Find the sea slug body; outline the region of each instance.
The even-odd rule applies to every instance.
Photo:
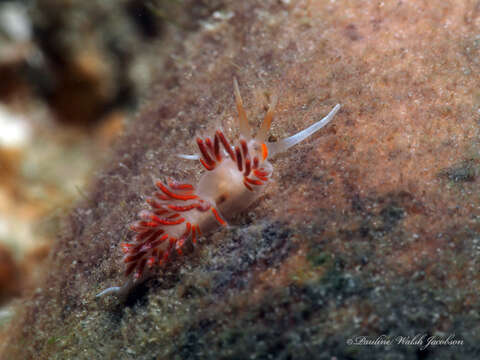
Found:
[[[201,235],[205,235],[226,224],[228,218],[246,208],[262,194],[272,175],[273,168],[268,159],[286,150],[310,136],[329,123],[340,108],[339,103],[322,119],[296,134],[276,142],[267,142],[266,138],[273,118],[276,101],[274,96],[256,137],[252,137],[252,132],[243,105],[236,79],[234,79],[234,91],[239,121],[240,136],[236,143],[229,142],[221,130],[217,130],[213,136],[204,138],[197,137],[196,141],[199,151],[197,155],[177,155],[183,159],[198,160],[207,171],[201,177],[196,186],[169,179],[166,183],[160,181],[156,182],[157,191],[145,200],[151,208],[143,210],[139,213],[139,220],[130,225],[130,230],[136,233],[130,242],[122,243],[121,247],[125,255],[123,260],[126,265],[125,274],[127,279],[123,286],[108,288],[99,293],[97,297],[112,293],[125,297],[133,286],[145,279],[150,269],[168,262],[174,254],[181,255],[183,248],[188,241],[195,244]]]

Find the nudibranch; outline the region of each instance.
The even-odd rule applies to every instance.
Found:
[[[339,103],[322,119],[294,135],[275,142],[267,142],[267,136],[274,114],[276,103],[276,96],[272,97],[268,111],[256,136],[252,138],[252,132],[246,114],[236,79],[234,79],[234,91],[239,123],[239,140],[235,143],[229,142],[221,129],[217,130],[212,137],[196,138],[199,153],[195,155],[177,155],[183,159],[198,160],[206,170],[196,186],[170,179],[165,183],[161,181],[156,182],[157,191],[145,200],[150,208],[139,212],[139,220],[130,225],[130,230],[136,233],[130,242],[122,243],[121,247],[125,255],[122,261],[126,264],[125,275],[127,279],[122,286],[108,288],[99,293],[97,297],[112,293],[122,296],[127,295],[131,288],[143,280],[154,266],[160,266],[170,261],[174,256],[182,254],[183,247],[189,242],[195,244],[200,236],[210,233],[219,227],[227,225],[227,219],[246,208],[260,196],[271,179],[273,168],[270,159],[309,137],[330,122],[340,108]]]

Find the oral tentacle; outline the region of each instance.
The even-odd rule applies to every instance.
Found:
[[[269,142],[267,144],[269,153],[271,157],[277,154],[284,152],[293,146],[301,142],[312,135],[319,130],[329,123],[340,109],[342,105],[337,104],[324,118],[301,131],[296,134],[273,143]]]

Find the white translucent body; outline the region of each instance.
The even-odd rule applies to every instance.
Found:
[[[228,219],[246,208],[263,192],[265,185],[252,187],[252,190],[247,189],[243,182],[244,178],[243,173],[238,170],[236,163],[229,158],[227,158],[217,167],[213,170],[204,173],[200,179],[197,192],[200,197],[212,203],[216,207],[223,218]],[[268,161],[264,161],[261,166],[265,168],[271,173],[272,166]]]

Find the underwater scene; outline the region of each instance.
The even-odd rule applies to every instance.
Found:
[[[49,359],[166,359],[395,360],[480,359],[480,2],[469,0],[389,1],[317,0],[0,0],[0,360]]]

